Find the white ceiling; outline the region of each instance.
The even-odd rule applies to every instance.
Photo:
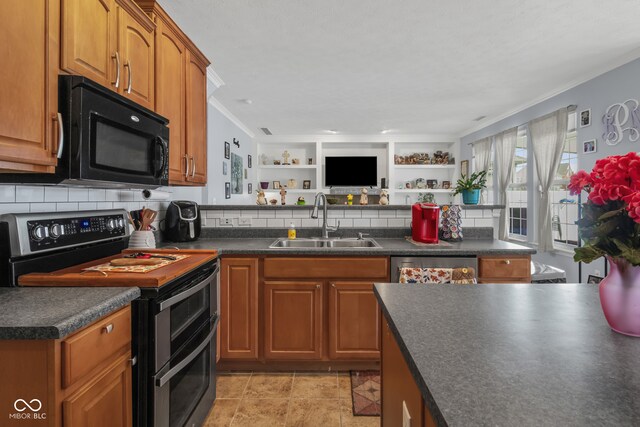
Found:
[[[225,83],[213,95],[257,135],[260,127],[269,127],[274,134],[316,134],[328,129],[336,129],[345,134],[372,134],[388,128],[399,134],[460,134],[477,124],[473,119],[483,115],[490,119],[593,74],[594,70],[604,70],[620,64],[620,58],[630,58],[640,45],[640,2],[636,0],[552,0],[541,1],[481,0],[160,0],[161,4],[210,59],[215,70]],[[247,98],[254,102],[250,105],[238,101]]]

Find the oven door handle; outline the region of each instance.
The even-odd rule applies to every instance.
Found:
[[[205,288],[211,281],[215,277],[219,270],[219,266],[216,266],[215,270],[198,284],[193,286],[178,294],[159,303],[159,307],[160,311],[162,311],[181,301],[182,301],[194,294]]]
[[[208,346],[212,339],[217,329],[218,319],[216,319],[214,324],[211,330],[203,342],[198,345],[196,349],[192,352],[176,365],[160,377],[155,379],[155,383],[156,387],[162,387],[169,381],[186,366],[190,363]]]

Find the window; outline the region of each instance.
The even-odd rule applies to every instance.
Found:
[[[568,128],[561,160],[554,181],[550,190],[552,223],[552,232],[555,246],[559,249],[571,249],[577,245],[578,237],[578,228],[576,224],[578,217],[578,197],[570,195],[567,188],[571,175],[577,171],[577,149],[576,126],[576,113],[574,112],[569,114],[568,121]]]
[[[528,140],[526,127],[522,126],[518,128],[518,132],[516,145],[513,162],[513,168],[511,178],[511,182],[508,188],[509,212],[509,231],[510,237],[519,240],[526,240],[528,233],[527,196],[528,151]]]

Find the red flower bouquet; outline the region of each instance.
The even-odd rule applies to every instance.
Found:
[[[633,151],[623,156],[611,156],[597,161],[591,173],[580,171],[573,175],[568,187],[572,194],[578,194],[583,190],[589,193],[588,200],[583,206],[583,214],[578,224],[585,245],[575,250],[574,261],[590,262],[603,256],[624,259],[634,266],[640,265],[640,156]]]
[[[572,176],[569,188],[572,194],[578,194],[583,190],[589,193],[588,200],[583,206],[582,218],[577,222],[585,246],[575,249],[574,260],[588,263],[603,256],[609,261],[610,270],[608,275],[600,282],[599,289],[600,300],[605,318],[612,329],[617,332],[640,338],[640,156],[632,152],[622,156],[611,156],[597,161],[591,173],[580,171]]]

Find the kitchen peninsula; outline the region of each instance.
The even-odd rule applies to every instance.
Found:
[[[601,311],[597,286],[581,284],[486,285],[480,286],[375,284],[375,293],[383,312],[382,341],[382,425],[403,425],[403,404],[414,425],[464,426],[470,425],[531,426],[637,425],[640,415],[640,377],[637,373],[640,340],[616,334],[609,329]]]

